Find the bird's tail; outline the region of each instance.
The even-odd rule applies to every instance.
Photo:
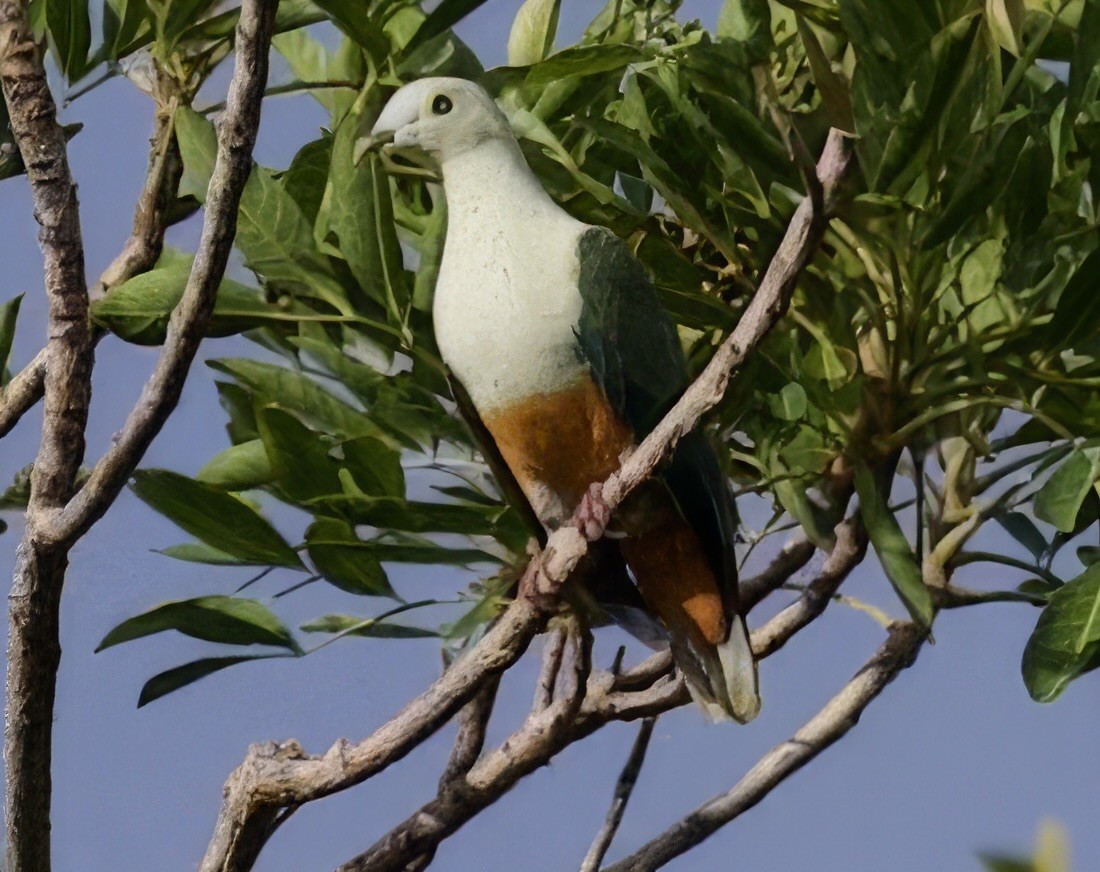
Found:
[[[621,548],[647,606],[657,615],[668,632],[673,656],[684,675],[693,699],[716,720],[732,719],[742,723],[752,720],[760,710],[756,665],[753,658],[746,625],[742,616],[728,613],[712,569],[707,562],[696,533],[681,521],[647,531],[645,535],[621,539]]]

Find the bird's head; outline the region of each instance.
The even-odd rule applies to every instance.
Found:
[[[508,121],[491,97],[480,85],[465,79],[442,77],[433,77],[412,82],[402,87],[393,94],[375,124],[368,139],[361,142],[358,151],[360,156],[366,149],[384,147],[387,152],[416,160],[415,153],[425,154],[437,164],[443,164],[451,158],[473,149],[487,140],[514,137]]]

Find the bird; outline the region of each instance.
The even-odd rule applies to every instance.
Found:
[[[488,455],[502,464],[547,532],[566,524],[593,484],[604,481],[664,416],[689,384],[688,368],[676,327],[661,305],[648,275],[627,244],[610,230],[575,219],[552,199],[530,168],[504,112],[480,85],[464,78],[431,77],[404,84],[389,97],[371,130],[367,146],[399,155],[427,156],[440,173],[448,218],[432,308],[435,338],[461,410]],[[607,533],[647,612],[658,620],[693,699],[716,720],[750,721],[760,709],[757,674],[744,617],[738,610],[735,555],[736,511],[729,483],[706,436],[694,431],[680,441],[669,463],[618,508]]]

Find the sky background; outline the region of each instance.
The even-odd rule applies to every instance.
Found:
[[[214,825],[224,780],[253,741],[294,737],[319,754],[338,737],[366,737],[440,673],[436,642],[347,639],[305,659],[261,662],[232,668],[137,711],[141,684],[154,673],[213,652],[213,646],[168,633],[93,654],[96,644],[115,624],[164,600],[230,592],[251,573],[176,562],[151,551],[186,539],[183,533],[126,493],[74,551],[62,610],[62,660],[55,722],[54,853],[58,872],[195,869]],[[683,870],[978,870],[977,850],[1027,851],[1039,820],[1051,816],[1069,828],[1077,870],[1100,869],[1100,830],[1096,826],[1100,679],[1078,681],[1056,705],[1040,706],[1029,700],[1019,675],[1019,658],[1038,613],[1020,604],[945,612],[936,623],[936,643],[872,705],[854,731],[750,812],[668,868]],[[881,642],[884,631],[864,614],[838,605],[761,666],[764,711],[748,726],[711,725],[692,707],[660,718],[647,762],[609,858],[621,856],[736,780],[769,748],[786,738],[840,688]],[[637,727],[615,724],[537,772],[441,848],[433,869],[551,872],[577,867],[599,825]],[[121,248],[144,176],[152,103],[130,83],[115,79],[66,108],[62,120],[86,124],[69,148],[80,195],[89,281],[93,281]],[[255,868],[269,872],[328,870],[357,854],[433,795],[453,734],[447,729],[370,783],[300,810],[274,837]],[[40,253],[25,179],[0,183],[0,302],[26,292],[13,359],[16,369],[29,361],[44,340],[45,311]],[[228,443],[210,369],[197,364],[178,409],[143,463],[193,474]],[[158,353],[107,338],[98,349],[88,460],[98,459],[137,397]],[[263,165],[282,168],[327,119],[309,97],[266,100],[256,158]],[[489,66],[501,62],[517,0],[491,0],[457,29]],[[488,739],[498,742],[517,725],[529,703],[538,660],[532,654],[507,676]],[[280,614],[291,621],[373,605],[317,584],[280,602]],[[406,597],[448,597],[469,579],[455,570],[412,567],[390,573]],[[0,482],[33,459],[41,418],[31,413],[0,447]],[[873,558],[845,586],[848,593],[902,614]],[[577,35],[596,4],[564,0],[559,45]],[[1003,589],[1021,580],[1009,571],[967,567],[966,584]],[[0,537],[0,572],[10,573],[23,522],[9,512],[10,529]],[[680,15],[714,26],[720,0],[687,0]],[[597,634],[596,663],[606,667],[625,636],[611,629]],[[202,351],[206,358],[254,353],[248,342],[209,340]],[[194,219],[170,231],[169,243],[192,248],[199,224]],[[995,534],[979,545],[1023,556]],[[299,519],[277,514],[274,520],[293,538]],[[271,81],[286,80],[285,67],[275,62]],[[776,601],[752,619],[756,624],[782,603]],[[279,588],[277,579],[256,594],[266,597]],[[742,504],[750,522],[762,507]]]

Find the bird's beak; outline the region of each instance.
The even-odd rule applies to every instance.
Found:
[[[380,152],[388,145],[393,143],[396,131],[390,130],[380,130],[376,127],[371,133],[358,139],[353,150],[353,159],[354,165],[358,166],[368,152]]]

